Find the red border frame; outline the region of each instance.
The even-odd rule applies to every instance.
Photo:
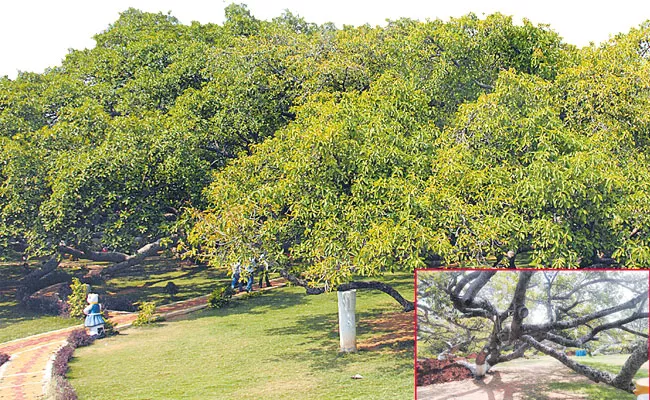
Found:
[[[546,271],[569,272],[602,272],[606,271],[625,272],[643,272],[647,274],[648,286],[650,289],[650,269],[632,269],[610,268],[584,269],[559,269],[545,268],[541,269],[529,268],[519,268],[515,269],[505,268],[451,268],[447,269],[443,268],[423,268],[423,269],[414,269],[414,314],[413,318],[414,338],[413,374],[414,400],[417,400],[417,356],[418,352],[417,345],[417,333],[418,329],[417,322],[417,290],[418,274],[420,271],[429,272],[451,272],[480,271],[487,270],[508,272],[531,271]],[[650,334],[650,317],[648,320],[648,331]],[[650,353],[650,340],[647,347]],[[648,302],[650,303],[650,292]]]

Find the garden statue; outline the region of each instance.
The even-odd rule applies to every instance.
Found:
[[[89,293],[86,301],[90,304],[83,310],[86,316],[84,324],[89,330],[91,336],[104,337],[105,335],[104,328],[105,322],[103,317],[101,313],[101,306],[98,301],[98,294],[94,293]]]

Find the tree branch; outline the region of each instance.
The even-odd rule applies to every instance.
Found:
[[[539,342],[530,336],[524,334],[520,339],[540,351],[556,359],[571,369],[597,383],[602,382],[630,393],[634,391],[635,387],[632,378],[641,366],[648,358],[647,340],[644,346],[638,346],[626,362],[618,375],[614,375],[608,372],[589,367],[572,360],[563,353],[556,350]]]
[[[351,282],[339,285],[338,291],[345,291],[355,289],[374,289],[379,290],[389,295],[395,299],[403,308],[403,312],[414,311],[414,302],[408,301],[398,292],[392,287],[386,284],[379,282],[375,281],[371,281],[367,282],[360,281],[358,282]]]

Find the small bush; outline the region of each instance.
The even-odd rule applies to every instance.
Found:
[[[242,295],[242,299],[252,298],[262,296],[263,292],[261,291],[250,291],[252,292],[245,293]]]
[[[218,288],[213,291],[208,298],[207,303],[210,308],[221,308],[229,303],[234,293],[233,289],[229,286],[226,287]]]
[[[115,297],[110,297],[103,303],[105,309],[108,309],[118,311],[134,312],[138,309],[134,303],[134,299],[129,296],[113,296]]]
[[[51,296],[44,296],[40,297],[30,297],[26,298],[23,302],[23,306],[29,310],[39,314],[58,315],[66,315],[66,304],[55,297]]]
[[[68,297],[67,303],[68,305],[68,311],[71,318],[80,318],[84,316],[83,310],[86,305],[86,301],[88,293],[88,286],[84,284],[77,278],[73,278],[70,286],[72,293]]]
[[[74,352],[74,348],[72,344],[67,344],[60,349],[56,354],[53,365],[53,374],[59,376],[64,377],[68,369],[68,363],[72,356]]]
[[[139,311],[137,318],[133,323],[133,326],[140,326],[157,322],[161,321],[163,319],[159,316],[155,315],[155,302],[144,302],[140,304]]]
[[[5,363],[10,359],[10,356],[4,353],[0,353],[0,366],[1,366]]]
[[[71,332],[67,339],[68,343],[74,347],[74,348],[86,346],[92,344],[95,339],[91,336],[88,335],[84,329],[78,329]]]
[[[179,291],[179,289],[177,285],[170,281],[171,282],[168,282],[164,289],[165,293],[169,294],[171,300],[173,301],[175,297],[175,296]]]
[[[62,377],[55,375],[52,379],[50,383],[50,387],[48,389],[48,396],[47,398],[55,400],[77,400],[78,398],[76,393],[74,389],[69,382]]]
[[[111,336],[119,334],[119,331],[116,330],[116,324],[110,320],[109,320],[107,315],[105,315],[105,324],[104,331],[106,336]]]

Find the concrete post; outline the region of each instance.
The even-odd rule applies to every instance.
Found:
[[[356,320],[355,316],[356,298],[356,290],[341,291],[337,292],[338,296],[339,325],[340,343],[340,352],[356,352]]]

